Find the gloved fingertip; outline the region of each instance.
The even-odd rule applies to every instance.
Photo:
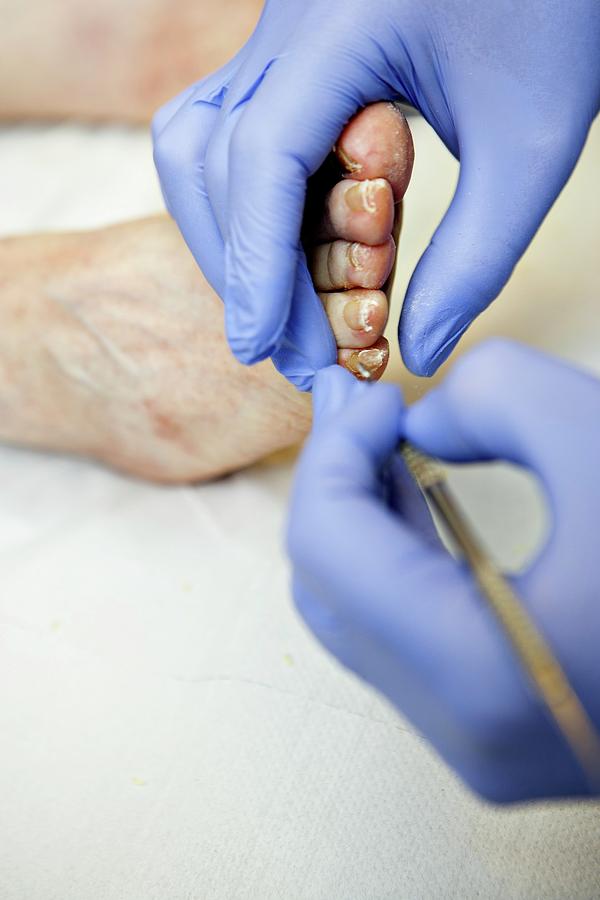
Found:
[[[439,386],[430,391],[407,409],[404,421],[405,437],[423,452],[448,460],[467,461],[477,457],[477,444],[470,435],[465,433],[461,427],[461,416],[454,407],[448,388],[448,379]]]
[[[313,412],[315,425],[319,425],[343,409],[352,393],[355,385],[359,384],[356,380],[348,371],[337,365],[333,365],[320,370],[315,376],[313,383]]]
[[[434,388],[422,398],[408,407],[405,412],[404,421],[405,434],[408,440],[420,446],[427,440],[433,428],[437,428],[436,411],[439,413],[437,398],[439,390]]]
[[[312,392],[314,380],[314,374],[306,375],[290,375],[286,376],[288,381],[299,391],[304,393],[308,393]]]
[[[413,344],[408,344],[400,337],[400,348],[402,360],[407,369],[414,375],[420,377],[430,377],[436,372],[437,368],[431,356],[421,350],[421,348],[415,348]]]
[[[339,382],[349,386],[356,382],[355,378],[348,370],[337,364],[333,364],[322,368],[315,374],[314,381],[314,390],[317,392],[325,391],[331,385]]]
[[[272,356],[278,347],[281,335],[265,335],[252,310],[247,307],[245,298],[239,298],[237,293],[227,289],[225,299],[225,322],[227,339],[232,352],[239,361],[246,365],[254,364]]]
[[[272,356],[276,349],[275,345],[268,345],[264,347],[258,347],[246,338],[240,338],[236,336],[228,336],[228,343],[232,353],[240,363],[247,366],[254,365]]]
[[[272,356],[278,349],[283,341],[287,318],[285,310],[264,304],[263,306],[258,305],[249,288],[241,288],[237,279],[232,285],[231,280],[226,284],[224,293],[225,315],[225,328],[228,342],[232,351],[238,360],[245,364],[253,364]]]
[[[421,377],[431,377],[448,358],[456,347],[465,331],[469,328],[472,320],[463,321],[459,324],[454,321],[436,323],[435,327],[430,327],[428,323],[418,320],[415,325],[411,320],[418,316],[415,311],[408,309],[406,315],[401,319],[399,327],[399,341],[403,362],[412,373]]]

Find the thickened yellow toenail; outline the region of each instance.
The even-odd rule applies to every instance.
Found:
[[[335,145],[333,149],[335,154],[346,170],[351,173],[360,171],[364,166],[352,159],[339,145]]]
[[[368,252],[363,245],[357,242],[348,244],[347,251],[347,255],[350,266],[356,271],[362,271],[368,258]]]
[[[345,194],[345,200],[348,207],[355,212],[366,212],[373,213],[377,211],[377,206],[375,197],[377,188],[377,185],[375,181],[366,180],[351,187]]]
[[[376,372],[380,369],[384,362],[385,357],[385,353],[382,349],[374,348],[364,350],[356,351],[350,355],[346,363],[348,369],[354,374],[360,378],[367,380],[371,379]]]
[[[347,325],[353,330],[368,333],[373,332],[374,328],[371,322],[372,318],[378,307],[378,302],[372,297],[367,297],[349,302],[344,308],[343,315]]]

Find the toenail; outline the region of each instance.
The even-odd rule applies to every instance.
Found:
[[[357,242],[353,242],[347,246],[347,255],[350,266],[356,271],[362,271],[367,263],[369,256],[369,249]]]
[[[377,348],[371,348],[364,350],[356,351],[350,355],[346,363],[348,369],[354,374],[363,379],[368,380],[380,369],[384,362],[385,358],[385,350]]]
[[[347,171],[352,173],[362,171],[363,165],[352,159],[339,145],[335,145],[333,150],[339,160]]]
[[[377,189],[377,185],[375,181],[367,180],[359,183],[351,187],[345,194],[346,205],[354,212],[368,212],[372,214],[377,211],[377,206],[375,197]]]
[[[374,327],[372,323],[372,319],[378,308],[377,300],[372,297],[361,298],[350,302],[344,307],[343,314],[346,323],[352,330],[370,333],[374,331]]]

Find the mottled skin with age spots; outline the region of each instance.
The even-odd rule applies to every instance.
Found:
[[[224,337],[222,304],[203,279],[170,220],[162,217],[82,234],[42,235],[0,241],[0,439],[13,443],[86,455],[138,476],[171,483],[200,480],[225,474],[302,440],[311,425],[310,398],[298,393],[266,362],[250,369],[240,366],[229,353]],[[253,0],[225,0],[218,9],[195,3],[166,4],[163,0],[100,0],[91,7],[76,0],[40,0],[34,5],[11,6],[0,39],[4,77],[0,86],[0,118],[68,117],[146,120],[165,98],[231,56],[251,31],[262,4]],[[305,230],[309,262],[339,346],[339,362],[363,377],[379,378],[387,365],[388,347],[382,333],[387,317],[387,299],[383,289],[394,261],[394,208],[406,189],[412,163],[412,143],[405,121],[391,105],[379,104],[360,113],[346,128],[325,167],[330,181],[325,190],[316,182],[310,202],[312,217]]]
[[[234,361],[224,339],[222,304],[203,280],[172,222],[163,217],[84,234],[20,238],[0,242],[0,439],[14,443],[88,455],[140,477],[167,482],[193,481],[223,475],[301,440],[310,425],[310,400],[290,386],[268,362],[249,370]]]

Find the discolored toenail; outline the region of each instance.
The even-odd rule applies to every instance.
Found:
[[[347,172],[352,173],[362,171],[363,165],[350,157],[341,146],[335,144],[333,150],[339,160],[345,168]]]
[[[380,180],[365,180],[351,187],[344,195],[347,206],[354,212],[362,212],[375,213],[377,210],[376,195]]]
[[[377,312],[379,306],[377,300],[372,297],[367,297],[349,302],[344,308],[343,312],[343,316],[346,323],[352,330],[366,333],[370,333],[374,331],[374,326],[372,323],[372,319]]]
[[[357,242],[347,244],[347,256],[350,266],[356,271],[362,271],[368,263],[369,259],[369,251],[361,244]]]
[[[352,373],[365,380],[371,379],[384,363],[386,355],[385,350],[378,348],[371,348],[353,352],[346,362],[346,366]]]

